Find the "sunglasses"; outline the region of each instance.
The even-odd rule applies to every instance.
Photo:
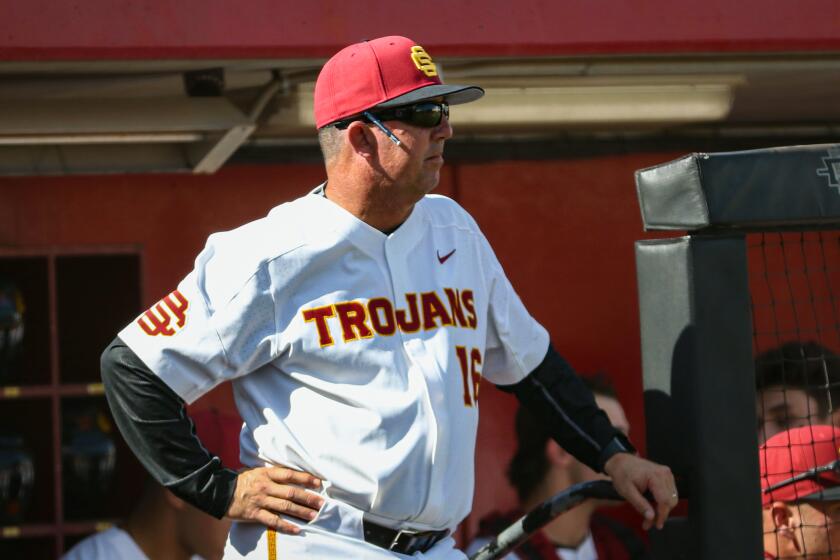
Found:
[[[331,125],[339,129],[344,129],[352,122],[366,119],[385,133],[397,146],[401,146],[401,141],[388,127],[383,124],[382,120],[396,120],[424,128],[433,128],[439,125],[442,120],[443,116],[449,117],[449,105],[445,102],[422,102],[417,104],[376,112],[364,111],[361,115],[335,122]]]
[[[833,473],[840,478],[840,458],[828,464],[810,469],[788,479],[783,480],[763,490],[765,494],[786,486],[796,483],[803,480],[818,479],[824,473]]]
[[[344,129],[352,122],[367,119],[376,124],[376,120],[382,121],[395,120],[423,128],[433,128],[439,125],[444,117],[449,117],[449,105],[445,102],[435,102],[425,101],[416,104],[378,111],[366,111],[359,115],[335,122],[333,126],[340,129]]]

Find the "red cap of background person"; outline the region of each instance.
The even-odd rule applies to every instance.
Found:
[[[792,502],[803,500],[835,501],[840,499],[840,478],[833,472],[821,473],[817,478],[811,478],[783,486],[766,493],[765,489],[816,467],[827,465],[840,458],[840,429],[831,426],[815,425],[788,430],[775,435],[769,439],[759,448],[759,453],[762,494],[762,502],[765,507],[775,501]]]
[[[206,409],[195,412],[190,411],[190,417],[193,421],[197,435],[206,449],[213,455],[218,456],[225,467],[236,470],[242,466],[239,459],[239,437],[242,426],[242,421],[238,416],[222,413],[215,409]]]
[[[481,87],[443,84],[440,75],[440,69],[421,45],[407,38],[399,36],[389,36],[350,45],[338,52],[324,65],[317,79],[314,95],[314,110],[316,125],[319,129],[327,125],[370,109],[391,107],[410,104],[423,100],[443,96],[450,105],[473,101],[485,94]]]

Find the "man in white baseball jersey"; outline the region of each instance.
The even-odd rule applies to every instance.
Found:
[[[628,440],[611,423],[565,362],[551,348],[546,331],[527,313],[473,219],[451,199],[427,194],[438,184],[444,143],[453,134],[448,118],[448,105],[473,101],[484,95],[480,87],[442,84],[435,62],[422,47],[407,38],[392,36],[351,45],[333,56],[322,69],[315,88],[315,117],[326,165],[327,181],[305,196],[273,209],[264,219],[210,237],[193,270],[175,290],[125,328],[103,355],[103,380],[117,424],[146,467],[173,492],[215,516],[233,518],[225,558],[307,558],[464,558],[448,535],[469,512],[473,489],[473,464],[480,384],[484,378],[515,394],[553,427],[553,435],[584,462],[611,475],[618,489],[645,515],[647,524],[661,526],[677,499],[670,470],[635,456]],[[252,469],[237,473],[226,469],[193,438],[184,406],[224,381],[232,381],[237,405],[245,424],[241,439],[241,460]],[[655,496],[656,509],[641,495],[647,489]]]

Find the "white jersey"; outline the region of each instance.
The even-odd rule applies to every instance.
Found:
[[[516,384],[541,363],[550,344],[546,331],[528,314],[475,222],[461,207],[447,197],[428,195],[416,205],[408,220],[389,236],[373,228],[316,192],[273,209],[268,216],[232,231],[211,235],[192,272],[173,291],[123,330],[119,335],[153,372],[189,403],[224,381],[232,380],[236,404],[245,424],[241,439],[242,463],[249,466],[281,465],[312,473],[325,481],[325,495],[365,512],[374,521],[391,526],[403,524],[419,530],[453,528],[469,513],[472,500],[479,389],[482,377],[495,384]]]
[[[63,556],[61,560],[150,560],[127,532],[117,527],[112,527],[106,530],[86,538],[78,543]],[[203,560],[199,555],[193,555],[190,560]]]
[[[62,560],[148,560],[148,558],[138,546],[128,533],[117,527],[112,527],[104,531],[90,536],[78,543],[62,557]]]

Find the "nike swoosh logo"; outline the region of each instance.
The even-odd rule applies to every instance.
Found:
[[[439,251],[437,251],[437,257],[440,264],[444,263],[455,253],[456,249],[453,249],[452,251],[443,256],[441,256]]]

